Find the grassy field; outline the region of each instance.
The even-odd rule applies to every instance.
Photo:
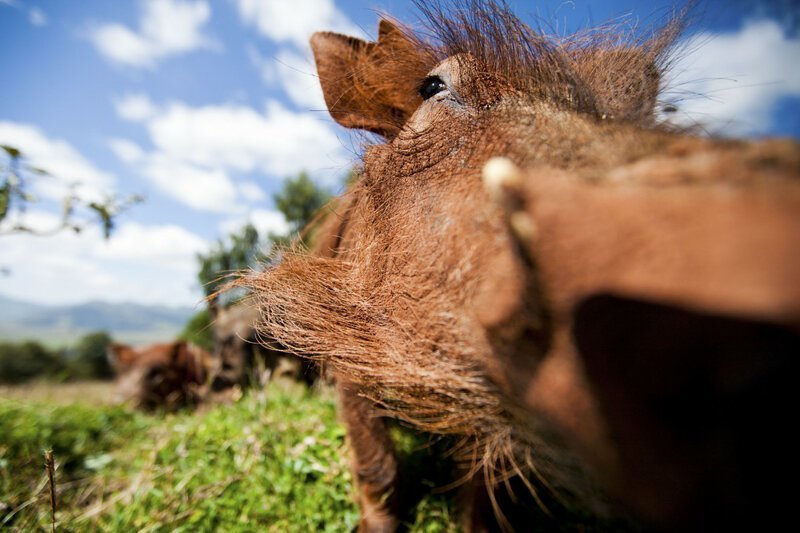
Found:
[[[42,451],[52,448],[57,464],[57,492],[56,525],[60,531],[257,531],[353,531],[358,522],[343,427],[337,421],[333,394],[326,390],[310,392],[301,387],[273,387],[247,396],[234,404],[213,406],[195,413],[145,414],[106,404],[108,384],[78,384],[55,389],[46,386],[0,389],[0,530],[49,530],[51,522],[48,486]],[[402,459],[419,470],[416,492],[423,496],[406,523],[411,531],[454,531],[450,499],[430,492],[441,472],[426,446],[411,434],[398,434]]]
[[[114,384],[109,381],[81,381],[61,383],[56,383],[43,381],[39,382],[34,381],[23,385],[0,385],[0,400],[16,400],[21,402],[42,404],[59,405],[83,404],[96,406],[109,405],[112,401],[114,394]]]

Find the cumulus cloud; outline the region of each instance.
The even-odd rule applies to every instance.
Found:
[[[218,168],[209,169],[190,164],[161,153],[147,155],[142,165],[142,173],[148,179],[159,189],[166,194],[190,207],[202,211],[220,213],[230,213],[239,210],[237,189],[234,183],[226,173]]]
[[[117,139],[111,139],[108,143],[109,147],[116,156],[124,163],[131,165],[141,161],[145,154],[142,148],[135,143],[126,139]]]
[[[256,49],[251,47],[248,51],[251,62],[257,69],[264,84],[268,87],[280,86],[291,101],[304,110],[323,110],[327,109],[311,52],[307,49],[304,54],[297,53],[293,49],[285,47],[280,49],[274,57],[263,57]]]
[[[258,170],[270,175],[285,176],[295,174],[304,169],[312,171],[342,164],[342,145],[328,123],[312,115],[292,112],[276,101],[268,101],[263,112],[244,106],[232,104],[192,107],[179,103],[169,105],[163,113],[148,121],[147,127],[153,142],[159,150],[177,159],[201,166],[219,165],[237,171],[247,172]]]
[[[245,23],[255,27],[264,37],[279,43],[285,43],[274,56],[264,57],[253,47],[247,49],[251,61],[258,70],[265,85],[272,86],[277,82],[289,98],[300,108],[306,110],[326,110],[325,104],[309,44],[310,35],[322,29],[358,36],[363,33],[337,8],[333,0],[300,0],[289,2],[278,0],[237,0],[240,16]]]
[[[48,24],[48,19],[45,13],[41,9],[34,7],[29,10],[29,20],[32,25],[39,27],[42,27]]]
[[[250,181],[237,184],[230,176],[243,173],[258,172],[274,178],[284,178],[305,170],[326,183],[333,183],[347,166],[350,159],[330,123],[308,114],[294,112],[275,101],[268,101],[263,112],[238,104],[227,104],[193,107],[180,102],[156,106],[146,96],[138,95],[117,100],[117,113],[124,118],[138,117],[148,132],[154,149],[146,153],[136,144],[124,139],[113,139],[108,146],[124,163],[133,165],[165,194],[193,208],[211,212],[228,213],[242,212],[248,206],[264,200],[265,194],[258,185]]]
[[[263,36],[277,42],[289,42],[301,47],[306,47],[312,33],[321,29],[359,36],[362,32],[335,5],[334,0],[237,0],[240,17],[246,24],[256,27]]]
[[[89,38],[99,52],[113,62],[134,67],[153,67],[160,60],[169,56],[215,46],[214,42],[202,33],[203,26],[209,21],[211,11],[207,1],[167,0],[142,0],[139,27],[136,31],[118,23],[107,23],[96,26],[89,31]]]
[[[48,304],[76,303],[94,299],[116,302],[128,301],[146,304],[196,305],[202,296],[201,292],[193,281],[196,270],[195,253],[206,251],[210,244],[194,233],[173,225],[148,226],[130,222],[121,225],[111,240],[103,240],[97,228],[90,228],[78,235],[65,232],[46,238],[38,238],[27,235],[10,235],[3,237],[3,264],[11,270],[12,275],[0,278],[0,292],[11,297]],[[38,227],[49,227],[58,222],[56,215],[36,211],[28,213],[28,223]]]
[[[266,195],[262,188],[256,183],[252,181],[246,181],[238,185],[239,192],[243,198],[247,198],[252,203],[260,202],[266,199]]]
[[[0,121],[0,144],[9,145],[21,150],[30,165],[47,170],[53,177],[42,177],[35,180],[34,189],[43,196],[53,199],[63,198],[69,184],[74,186],[77,193],[85,199],[94,200],[101,198],[104,192],[108,191],[116,181],[114,176],[97,168],[77,151],[73,146],[63,140],[50,138],[39,128],[30,124],[5,121]]]
[[[45,12],[38,7],[33,7],[27,9],[28,20],[30,24],[36,27],[43,27],[48,24],[49,20]],[[5,6],[17,9],[24,12],[26,9],[18,0],[0,0],[0,6]]]
[[[194,260],[195,254],[206,250],[208,246],[205,240],[183,228],[175,225],[147,226],[134,222],[130,222],[121,226],[110,241],[96,240],[92,248],[92,254],[100,258],[156,263],[161,266],[174,269],[192,270],[196,268]],[[191,264],[187,264],[187,258],[192,258]]]
[[[783,97],[800,97],[800,71],[797,67],[797,61],[800,56],[800,39],[788,37],[777,22],[765,19],[748,21],[739,32],[718,34],[704,33],[695,34],[679,44],[679,50],[684,51],[666,78],[662,100],[675,104],[678,110],[669,120],[682,125],[699,125],[709,132],[729,136],[761,134],[769,131],[775,106]]]
[[[245,215],[226,219],[221,222],[219,226],[220,232],[224,234],[238,233],[246,224],[251,224],[258,230],[260,235],[267,235],[271,233],[283,235],[288,234],[290,227],[284,216],[281,212],[277,211],[262,209],[254,209]]]
[[[128,94],[114,101],[115,110],[120,117],[126,120],[137,122],[144,121],[157,115],[158,109],[148,96],[140,93],[135,94]]]

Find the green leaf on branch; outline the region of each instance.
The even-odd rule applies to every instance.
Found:
[[[0,188],[0,221],[4,220],[8,212],[8,208],[10,203],[11,189],[11,184],[7,180]]]
[[[51,175],[48,171],[39,167],[31,166],[26,166],[26,170],[40,176],[47,176]]]
[[[6,145],[0,145],[0,149],[4,150],[12,159],[18,159],[20,158],[22,154],[20,150],[14,147]]]
[[[100,204],[95,202],[91,202],[88,207],[95,212],[99,217],[105,240],[109,238],[113,227],[113,216],[110,209],[112,207],[107,204]]]

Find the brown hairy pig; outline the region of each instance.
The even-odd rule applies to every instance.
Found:
[[[212,356],[198,346],[181,341],[176,342],[153,344],[136,348],[112,342],[107,349],[107,356],[116,376],[116,393],[118,401],[130,401],[136,406],[145,409],[165,408],[170,409],[196,405],[202,399]]]
[[[501,3],[471,0],[446,10],[441,3],[419,5],[428,20],[429,42],[383,19],[375,43],[332,33],[316,33],[311,42],[329,114],[341,125],[374,133],[382,139],[364,150],[362,173],[325,223],[328,233],[311,254],[286,254],[276,266],[246,278],[259,308],[258,331],[292,352],[322,361],[335,372],[359,487],[363,530],[395,530],[403,513],[399,469],[385,420],[393,416],[421,430],[462,439],[456,454],[464,461],[465,518],[468,529],[528,529],[527,504],[576,508],[598,518],[632,513],[651,528],[703,528],[762,523],[788,515],[788,494],[778,482],[785,465],[797,465],[787,412],[800,349],[800,150],[794,141],[706,139],[656,122],[655,107],[668,49],[680,30],[680,20],[668,24],[649,39],[632,42],[609,30],[562,38],[547,37],[525,25]]]

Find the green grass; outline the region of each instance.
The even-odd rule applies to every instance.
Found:
[[[219,531],[346,531],[355,529],[358,518],[343,426],[337,420],[333,395],[328,391],[312,393],[298,387],[287,389],[272,387],[229,405],[217,405],[196,413],[146,414],[111,406],[80,404],[58,405],[14,399],[0,399],[0,529],[50,530],[50,510],[42,450],[52,447],[57,463],[57,527],[65,531]],[[436,485],[437,467],[417,437],[406,434],[399,439],[402,459],[419,469],[418,485],[427,491],[408,520],[409,530],[431,532],[455,530],[450,499],[426,490]]]

